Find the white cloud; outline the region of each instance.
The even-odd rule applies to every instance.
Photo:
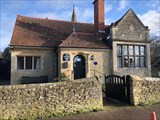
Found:
[[[105,4],[105,13],[106,13],[112,10],[112,5],[111,4],[107,4],[106,6]]]
[[[93,10],[91,9],[85,9],[84,12],[82,10],[81,13],[82,11],[81,16],[83,13],[83,16],[87,18],[88,17],[93,17]]]
[[[157,10],[160,14],[160,6],[158,6]]]
[[[72,9],[69,10],[68,10],[61,12],[57,11],[45,12],[41,13],[43,12],[34,12],[31,14],[29,14],[29,16],[41,18],[45,18],[47,17],[49,19],[64,20],[66,20],[71,21],[72,13]],[[92,9],[88,8],[85,9],[80,7],[76,7],[75,9],[77,17],[77,21],[80,22],[90,22],[88,21],[93,20],[93,14],[94,14]]]
[[[105,25],[109,25],[114,21],[108,18],[106,19],[105,20]]]
[[[160,13],[158,13],[158,12],[154,10],[151,10],[146,13],[142,15],[139,15],[139,17],[144,24],[145,26],[149,26],[150,32],[151,33],[157,35],[159,35],[160,37],[160,27],[159,29],[160,23]]]
[[[67,0],[41,0],[36,2],[36,7],[47,7],[45,8],[50,7],[51,7],[55,10],[61,9],[65,9],[69,8],[73,5],[81,5],[86,3],[86,1],[81,0],[81,1]]]
[[[93,9],[89,8],[84,8],[86,9],[79,7],[76,8],[77,21],[80,22],[91,22],[89,21],[93,20],[93,18],[94,14]]]
[[[53,7],[53,9],[61,9],[68,6],[68,2],[67,1],[63,1],[59,0],[53,1],[43,0],[39,0],[41,1],[38,1],[35,3],[36,7],[47,7],[45,8],[49,7]],[[62,2],[63,2],[63,3],[62,4]]]
[[[120,11],[121,11],[127,7],[128,4],[129,6],[129,4],[128,0],[122,0],[119,2],[119,6],[117,10]]]
[[[42,12],[44,13],[40,12],[35,12],[31,14],[28,15],[30,16],[40,18],[46,18],[50,19],[63,20],[69,20],[69,19],[71,16],[71,12],[70,11],[67,11],[63,12],[59,12],[61,13],[57,12]]]
[[[155,8],[156,7],[160,5],[160,1],[158,0],[152,0],[148,2],[147,5],[147,6]]]

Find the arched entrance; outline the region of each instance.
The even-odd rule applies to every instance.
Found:
[[[74,57],[73,62],[74,78],[75,79],[85,78],[86,67],[85,66],[85,59],[82,55],[78,55]]]

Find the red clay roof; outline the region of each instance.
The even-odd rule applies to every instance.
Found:
[[[35,46],[42,47],[57,47],[67,38],[73,33],[73,27],[75,27],[75,31],[77,32],[88,33],[94,33],[94,25],[92,24],[85,23],[73,22],[58,20],[54,20],[37,18],[27,17],[18,15],[16,21],[12,37],[10,44],[12,46],[31,46],[37,47]],[[87,38],[83,37],[83,42],[85,47],[87,47],[87,43],[84,42]],[[99,44],[99,47],[103,47],[106,45]],[[94,43],[94,40],[93,39],[89,40],[92,42],[93,41]],[[84,45],[81,44],[80,45],[81,48]],[[81,36],[80,38],[82,38]],[[63,43],[62,45],[64,45]],[[90,47],[89,45],[88,47]]]
[[[95,34],[96,33],[84,33],[78,32],[74,32],[64,41],[63,42],[63,43],[58,46],[63,47],[73,48],[71,47],[76,48],[108,48],[108,46],[102,41],[98,40]]]

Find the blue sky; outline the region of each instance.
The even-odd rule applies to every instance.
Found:
[[[0,47],[1,45],[0,51],[2,51],[8,46],[11,39],[14,26],[17,14],[18,15],[20,15],[33,17],[44,18],[55,19],[66,20],[70,21],[71,19],[72,9],[73,3],[76,7],[77,21],[82,22],[93,23],[93,4],[92,4],[94,0],[0,0]],[[128,10],[128,9],[132,8],[144,24],[144,25],[149,26],[151,34],[160,35],[160,0],[105,0],[105,22],[106,24],[110,24],[112,22],[116,21],[122,17]]]

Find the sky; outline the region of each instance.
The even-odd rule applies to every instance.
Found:
[[[94,0],[0,0],[0,52],[4,50],[8,46],[11,39],[17,15],[27,16],[32,17],[45,18],[52,19],[65,20],[70,21],[72,13],[73,5],[75,5],[75,8],[78,22],[93,23],[94,19],[93,20],[94,15],[93,4],[92,4]],[[108,25],[116,21],[122,17],[130,8],[135,12],[145,26],[149,26],[150,32],[151,35],[155,35],[160,36],[160,0],[105,0],[105,24]]]

